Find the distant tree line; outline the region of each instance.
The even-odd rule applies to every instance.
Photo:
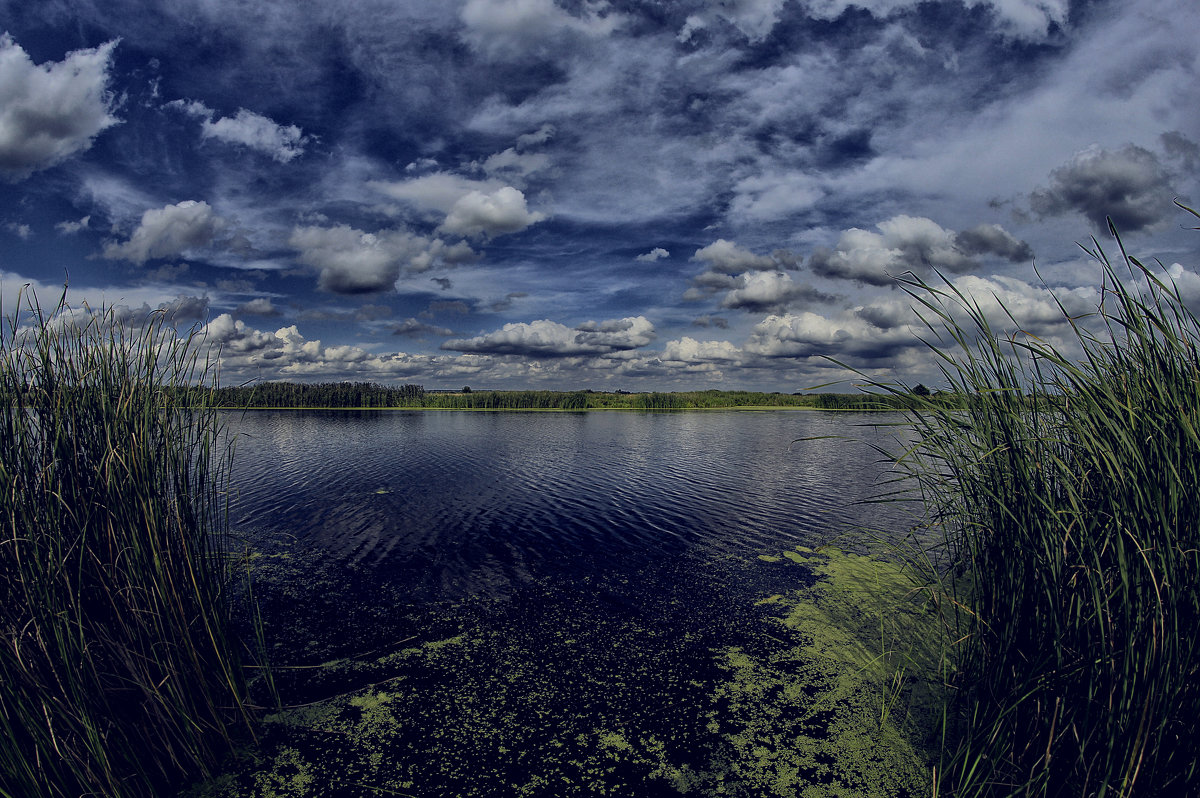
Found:
[[[831,410],[909,410],[929,406],[962,406],[963,398],[956,395],[930,392],[921,385],[911,391],[897,391],[887,394],[799,393],[795,394],[712,390],[691,392],[563,391],[531,390],[497,391],[464,389],[460,392],[431,392],[418,385],[385,386],[367,382],[310,384],[274,381],[244,386],[219,388],[194,396],[194,403],[231,408],[407,408],[507,410],[576,410],[599,409],[670,410],[745,407],[789,407]]]
[[[273,381],[244,386],[219,388],[211,392],[211,400],[219,407],[254,408],[385,408],[420,405],[425,393],[423,386],[407,384],[395,387],[366,382],[340,383],[317,383],[313,384]]]

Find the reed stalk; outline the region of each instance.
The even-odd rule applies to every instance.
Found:
[[[0,794],[11,797],[158,796],[182,778],[207,775],[210,764],[230,747],[238,728],[251,728],[245,681],[229,628],[231,575],[224,551],[227,453],[215,411],[186,404],[216,382],[214,369],[156,313],[139,328],[124,328],[112,313],[71,311],[63,299],[48,313],[25,294],[0,334],[0,633]]]
[[[945,752],[936,779],[941,794],[961,796],[1122,796],[1195,794],[1200,785],[1197,742],[1200,729],[1200,325],[1171,281],[1128,254],[1112,229],[1120,255],[1114,262],[1094,239],[1088,251],[1103,267],[1105,278],[1100,308],[1088,318],[1065,317],[1071,331],[1070,346],[1060,348],[1020,331],[1014,317],[993,321],[948,281],[937,287],[918,280],[907,285],[931,331],[949,344],[935,346],[949,390],[970,398],[961,409],[931,404],[910,416],[921,443],[897,460],[917,479],[933,525],[943,533],[940,590],[963,611],[954,615],[959,628],[949,628],[958,697],[948,711]]]

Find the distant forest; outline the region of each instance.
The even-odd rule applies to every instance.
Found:
[[[919,384],[911,393],[880,394],[800,393],[793,394],[710,390],[686,392],[630,393],[626,392],[510,390],[500,391],[473,391],[469,387],[457,392],[431,392],[418,385],[386,386],[367,382],[309,384],[286,382],[263,382],[248,386],[219,388],[209,392],[208,401],[223,408],[410,408],[437,409],[532,410],[586,410],[595,409],[674,410],[749,407],[786,407],[837,410],[899,410],[919,407],[932,401],[942,404],[957,404],[953,395],[931,394]]]

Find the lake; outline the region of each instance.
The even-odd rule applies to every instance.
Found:
[[[527,413],[383,411],[259,411],[225,415],[237,437],[231,521],[237,544],[243,547],[283,710],[268,716],[259,752],[237,765],[208,795],[287,794],[302,783],[311,794],[357,796],[629,795],[794,796],[811,785],[842,794],[927,795],[935,701],[931,701],[924,614],[907,578],[890,565],[850,554],[808,551],[861,528],[904,532],[913,521],[911,506],[860,503],[884,490],[891,473],[872,446],[894,449],[898,415],[773,411]]]
[[[393,580],[419,602],[504,593],[514,584],[543,576],[568,574],[697,549],[755,555],[802,544],[818,546],[857,526],[895,530],[907,524],[910,511],[896,505],[858,504],[877,494],[891,473],[871,445],[894,449],[896,414],[761,411],[533,413],[394,411],[254,411],[225,417],[237,436],[231,526],[254,542],[293,539],[321,552],[325,559],[369,569],[381,580]]]

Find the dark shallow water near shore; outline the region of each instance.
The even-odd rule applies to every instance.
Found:
[[[912,522],[911,507],[855,503],[879,493],[889,473],[869,444],[892,448],[894,415],[803,412],[579,413],[264,412],[229,417],[239,433],[232,525],[245,543],[281,698],[291,708],[270,717],[263,742],[194,796],[355,795],[793,795],[814,784],[822,795],[922,795],[923,719],[906,711],[880,721],[888,673],[878,663],[884,627],[888,650],[908,651],[919,621],[903,577],[860,558],[804,553],[862,527],[899,531]],[[921,684],[892,687],[907,696]]]

